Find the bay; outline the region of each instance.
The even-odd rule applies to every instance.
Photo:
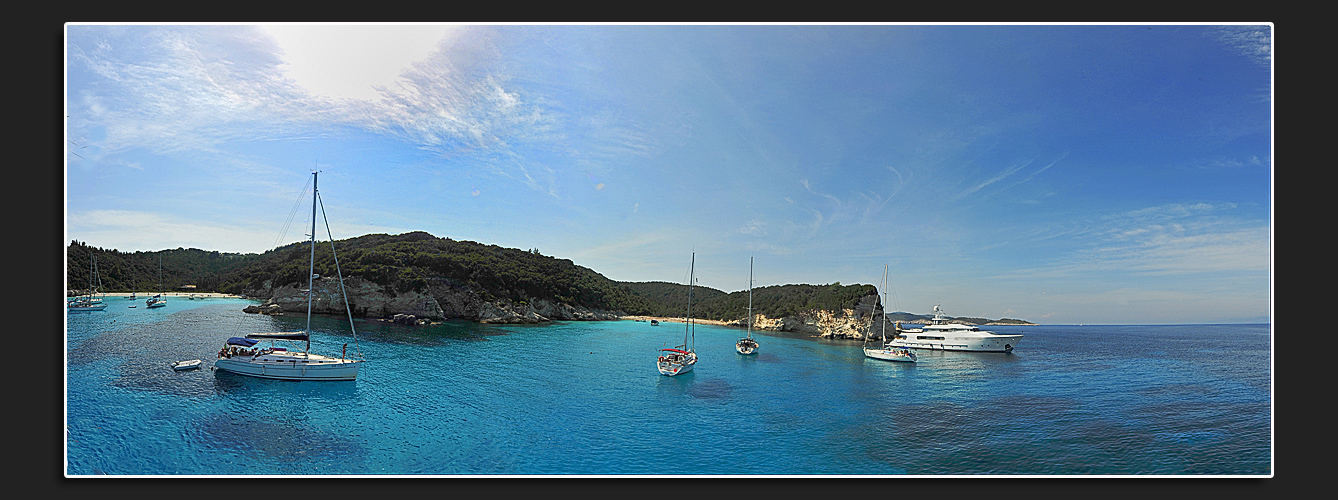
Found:
[[[992,326],[987,329],[1026,335],[1014,354],[921,351],[918,364],[893,363],[864,358],[858,341],[824,340],[801,335],[754,331],[762,347],[754,356],[739,356],[732,347],[744,330],[696,324],[697,368],[684,376],[664,377],[655,370],[656,350],[683,342],[685,324],[610,321],[498,326],[456,321],[427,326],[405,326],[357,318],[357,337],[349,335],[345,318],[316,316],[312,350],[328,353],[361,350],[368,360],[355,382],[299,382],[256,379],[210,370],[224,339],[252,332],[302,330],[306,315],[273,317],[240,312],[253,301],[238,299],[173,300],[165,309],[131,309],[110,297],[107,311],[68,313],[66,320],[65,475],[76,476],[728,476],[1185,476],[1270,477],[1273,467],[1271,325],[1093,325]],[[175,372],[170,362],[197,358],[205,361],[201,370]]]

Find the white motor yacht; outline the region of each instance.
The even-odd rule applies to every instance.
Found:
[[[935,315],[931,323],[917,329],[902,329],[898,323],[895,329],[895,337],[887,343],[888,346],[951,351],[994,352],[1011,353],[1021,341],[1023,334],[1002,334],[981,330],[976,326],[952,322],[944,317],[940,308],[937,304],[934,308]]]

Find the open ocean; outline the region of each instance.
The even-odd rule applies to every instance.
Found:
[[[272,317],[241,312],[250,300],[171,298],[167,308],[145,309],[142,302],[109,296],[106,312],[67,312],[65,476],[306,476],[570,476],[1176,476],[1271,477],[1274,455],[1270,325],[992,326],[986,329],[1026,335],[1013,354],[920,351],[918,364],[894,363],[864,358],[858,341],[822,340],[800,335],[754,331],[761,345],[757,355],[739,356],[732,346],[745,330],[697,324],[695,345],[700,358],[693,373],[670,378],[656,372],[657,349],[681,343],[685,325],[614,321],[502,326],[453,321],[434,326],[401,326],[357,318],[357,344],[368,359],[355,382],[301,382],[266,380],[211,371],[214,356],[227,338],[253,332],[302,330],[305,314]],[[345,342],[355,351],[344,317],[316,316],[312,351],[337,355]],[[197,357],[205,362],[199,370],[174,372],[169,363]]]

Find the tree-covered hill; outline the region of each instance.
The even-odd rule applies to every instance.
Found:
[[[72,241],[67,250],[66,284],[69,290],[82,290],[90,288],[90,263],[96,262],[97,276],[91,279],[101,281],[101,292],[159,291],[180,291],[184,285],[195,285],[195,291],[217,291],[223,275],[260,260],[261,256],[256,254],[242,254],[179,248],[174,250],[123,252],[116,250],[89,246],[81,241]],[[159,278],[159,262],[161,262],[161,286]]]
[[[315,251],[315,274],[335,276],[337,254],[339,271],[344,277],[359,277],[398,292],[416,291],[425,292],[431,287],[466,287],[485,301],[507,300],[522,304],[531,299],[541,299],[598,309],[623,311],[629,314],[649,314],[656,308],[652,302],[631,292],[628,288],[572,261],[541,255],[535,250],[522,250],[438,237],[421,231],[397,235],[373,234],[337,241],[332,255],[329,241],[317,243]],[[304,281],[311,249],[309,245],[295,244],[266,253],[256,261],[221,275],[218,291],[226,293],[254,294],[267,288]]]
[[[632,315],[682,317],[686,312],[688,285],[663,282],[617,282],[569,260],[542,255],[536,250],[523,250],[439,237],[421,231],[395,235],[372,234],[334,241],[340,273],[345,277],[358,277],[382,286],[392,293],[437,291],[450,288],[467,289],[486,302],[505,301],[518,305],[536,299]],[[173,250],[127,253],[72,241],[67,250],[67,289],[80,290],[88,287],[90,261],[95,255],[103,292],[158,291],[160,259],[163,291],[181,291],[184,285],[195,285],[193,291],[230,293],[265,298],[271,290],[290,284],[304,288],[312,249],[308,243],[293,243],[258,254],[240,254],[180,248]],[[805,310],[836,310],[852,308],[864,297],[878,294],[874,285],[829,285],[788,284],[756,288],[752,291],[753,314],[776,318],[790,316]],[[693,318],[732,321],[747,317],[748,291],[728,293],[707,287],[693,286]],[[329,241],[315,244],[315,274],[326,276],[336,275],[336,260]],[[928,317],[895,312],[888,318],[910,322]]]
[[[634,294],[646,299],[654,305],[653,309],[644,315],[664,317],[682,317],[687,312],[688,284],[658,282],[620,282],[620,284]],[[725,292],[715,289],[698,285],[692,287],[693,299],[693,318],[706,318],[701,310],[702,305],[726,296]]]
[[[787,284],[752,289],[753,314],[776,318],[793,315],[799,311],[815,309],[833,311],[843,309],[853,309],[863,296],[877,294],[877,289],[872,285],[844,285],[835,283],[827,285]],[[729,293],[707,287],[693,286],[692,318],[726,321],[740,320],[748,315],[748,290]],[[662,282],[622,282],[634,293],[651,300],[658,306],[651,315],[665,317],[681,317],[686,313],[688,285]]]
[[[768,286],[752,289],[752,314],[775,318],[790,316],[805,310],[820,310],[835,311],[845,309],[854,309],[863,297],[878,294],[874,285],[842,285],[838,282],[826,285],[794,284]],[[738,320],[748,315],[748,290],[728,294],[693,306],[694,317],[726,321]]]

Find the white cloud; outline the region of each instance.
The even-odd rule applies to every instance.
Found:
[[[394,84],[413,63],[423,60],[461,31],[458,27],[447,25],[306,25],[275,24],[262,27],[281,47],[284,62],[281,68],[288,77],[312,93],[333,98],[376,100],[382,97],[376,87],[388,87]]]
[[[740,233],[756,236],[762,236],[766,234],[765,224],[761,220],[755,219],[749,219],[739,230]]]
[[[155,213],[127,210],[95,210],[69,214],[66,220],[68,238],[88,242],[100,247],[116,249],[123,252],[150,251],[181,247],[232,253],[253,253],[260,249],[273,248],[276,243],[274,239],[278,229],[229,225],[210,224],[196,220],[187,220]],[[282,245],[293,241],[283,241],[276,244]],[[220,247],[220,240],[228,243]]]
[[[491,48],[486,27],[422,26],[225,26],[80,26],[71,28],[70,63],[76,78],[98,80],[74,86],[89,89],[71,99],[70,137],[85,137],[106,130],[98,146],[109,153],[140,147],[156,152],[213,150],[226,141],[309,137],[332,133],[342,126],[352,126],[390,135],[439,154],[506,151],[517,142],[549,139],[550,119],[541,108],[508,84],[508,77],[490,65]]]

